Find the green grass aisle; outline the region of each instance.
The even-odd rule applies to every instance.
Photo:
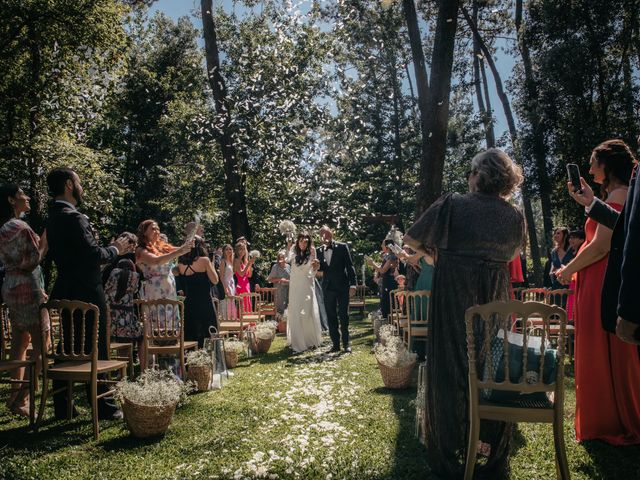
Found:
[[[328,348],[295,356],[290,353],[283,337],[277,337],[268,354],[242,360],[234,371],[235,375],[221,390],[194,395],[188,405],[179,409],[166,436],[155,440],[132,439],[122,423],[102,422],[99,442],[93,442],[88,413],[70,422],[47,421],[39,434],[28,433],[23,422],[9,416],[4,408],[0,408],[0,478],[111,479],[267,478],[292,479],[430,479],[423,448],[413,436],[415,389],[399,392],[384,389],[371,349],[372,332],[366,321],[352,321],[353,354],[332,356],[324,353]],[[567,448],[573,478],[640,478],[640,448],[613,448],[596,442],[578,446],[573,439],[573,386],[569,377],[566,422]],[[547,479],[555,476],[552,435],[550,426],[519,426],[515,438],[512,479]]]

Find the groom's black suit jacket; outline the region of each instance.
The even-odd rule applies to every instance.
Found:
[[[637,185],[637,167],[630,181],[625,205],[620,213],[602,201],[597,200],[590,210],[588,215],[599,223],[613,229],[610,251],[602,290],[601,311],[602,326],[605,330],[614,333],[618,316],[635,323],[640,323],[640,299],[638,293],[640,289],[640,189]]]
[[[322,283],[323,290],[344,291],[348,291],[349,287],[356,285],[356,275],[349,250],[346,244],[333,241],[331,244],[332,252],[330,264],[326,264],[325,253],[327,246],[322,246],[317,249],[317,257],[320,263],[319,271],[323,272]]]

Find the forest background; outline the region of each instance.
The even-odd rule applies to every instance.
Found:
[[[622,137],[636,152],[640,107],[640,0],[421,0],[352,0],[191,2],[192,14],[175,20],[159,11],[151,0],[1,0],[0,17],[0,183],[18,182],[32,198],[31,224],[41,233],[47,209],[46,173],[54,166],[69,165],[80,173],[86,192],[85,211],[105,242],[124,230],[134,231],[141,220],[155,217],[173,242],[181,242],[184,225],[199,214],[209,243],[215,247],[244,234],[269,260],[283,243],[278,221],[289,218],[300,228],[335,227],[338,237],[351,243],[358,269],[364,255],[376,251],[392,223],[404,230],[442,191],[466,192],[466,173],[472,156],[490,145],[506,149],[525,170],[526,183],[513,201],[524,210],[528,224],[527,255],[533,281],[541,282],[542,269],[554,225],[582,226],[585,217],[566,193],[565,163],[576,162],[586,176],[591,148],[607,138]],[[504,119],[506,130],[496,128],[496,117]]]

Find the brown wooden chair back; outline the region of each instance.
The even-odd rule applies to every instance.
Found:
[[[545,303],[548,290],[544,288],[528,288],[521,290],[520,295],[521,296],[520,300],[523,302],[540,302]]]
[[[256,294],[259,295],[259,311],[263,317],[271,317],[275,319],[277,313],[276,306],[276,302],[277,288],[273,287],[264,287],[256,286]]]
[[[469,308],[465,313],[468,361],[470,428],[465,479],[473,478],[481,419],[511,422],[538,422],[553,423],[555,449],[560,478],[569,479],[563,434],[564,376],[564,343],[566,332],[566,312],[559,307],[538,302],[524,302],[512,300],[505,302],[498,301]],[[509,369],[509,331],[513,316],[521,319],[521,323],[526,325],[529,318],[541,319],[540,337],[533,337],[525,327],[522,332],[522,351],[521,356],[522,376],[516,381],[512,381]],[[554,324],[559,325],[555,378],[548,383],[544,382],[545,353],[550,345],[551,329]],[[516,392],[516,400],[502,403],[486,399],[487,393],[493,391]],[[492,350],[500,345],[495,342],[502,342],[502,355],[504,380],[496,381],[499,364],[493,360]],[[528,351],[535,341],[539,344],[538,360],[531,365],[528,361]],[[530,394],[542,393],[543,402]],[[553,397],[545,395],[552,392]]]
[[[412,340],[419,339],[425,341],[427,337],[430,324],[430,311],[431,291],[427,290],[419,290],[417,291],[409,291],[405,292],[405,297],[407,316],[407,335],[406,341],[407,345],[411,350]]]
[[[165,342],[173,340],[177,342],[184,342],[183,324],[186,320],[184,316],[184,305],[182,301],[166,299],[157,299],[155,300],[134,300],[137,309],[138,317],[143,325],[143,333],[145,340],[152,342],[159,341]]]
[[[48,360],[52,360],[56,363],[68,361],[84,361],[95,362],[98,358],[98,334],[99,310],[97,306],[93,304],[74,300],[51,300],[41,306],[41,309],[47,309],[50,315],[58,316],[60,320],[59,328],[49,330],[51,337],[50,347],[47,353],[43,347],[43,355],[46,354],[47,361],[43,360],[44,365]]]
[[[407,319],[405,303],[406,291],[397,289],[389,291],[390,299],[390,310],[389,319],[390,323],[396,327],[396,331],[400,334],[400,330],[406,328],[406,317]]]
[[[556,289],[552,290],[547,290],[545,296],[545,303],[552,305],[556,305],[565,308],[567,303],[568,296],[574,294],[573,290],[569,289]]]

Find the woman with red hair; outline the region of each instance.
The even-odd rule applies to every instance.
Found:
[[[149,300],[163,299],[176,300],[177,296],[175,280],[172,270],[172,261],[178,257],[190,251],[193,245],[193,241],[184,244],[180,247],[176,247],[161,239],[161,234],[158,224],[155,220],[149,219],[140,223],[137,234],[138,238],[138,245],[136,249],[136,263],[143,275],[143,280],[140,291],[140,299]],[[158,322],[175,317],[169,312],[165,315],[160,307]],[[140,355],[142,369],[146,368],[146,354]],[[166,325],[159,324],[161,329]],[[157,313],[152,310],[151,315]]]

